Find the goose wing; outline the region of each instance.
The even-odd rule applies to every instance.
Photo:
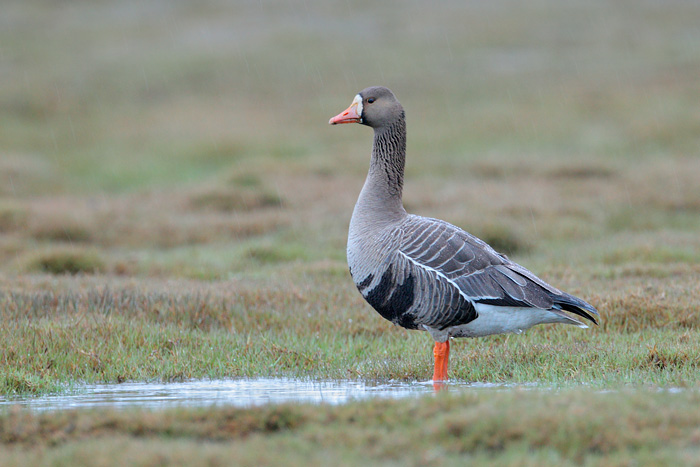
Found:
[[[543,281],[525,268],[511,261],[505,256],[498,253],[486,243],[455,226],[440,220],[410,215],[402,229],[401,239],[396,255],[400,258],[395,262],[405,268],[410,268],[420,284],[418,291],[423,293],[423,307],[416,311],[416,321],[439,328],[465,324],[477,317],[473,305],[479,303],[507,307],[524,307],[555,310],[566,310],[595,322],[593,315],[599,314],[590,304],[559,290]],[[436,301],[456,304],[441,310],[435,307]],[[467,312],[467,304],[471,305],[471,312]]]

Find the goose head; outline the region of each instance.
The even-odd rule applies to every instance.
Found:
[[[375,86],[366,88],[356,95],[351,104],[347,109],[329,120],[329,124],[360,123],[376,129],[389,126],[397,120],[403,115],[403,108],[396,98],[392,91],[385,87],[379,86]]]

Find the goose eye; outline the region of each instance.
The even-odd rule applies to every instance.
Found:
[[[371,97],[372,98],[368,98],[367,101],[368,104],[372,104],[375,100],[375,98]]]

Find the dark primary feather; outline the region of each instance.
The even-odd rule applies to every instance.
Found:
[[[467,303],[481,303],[499,306],[565,310],[595,322],[596,310],[586,302],[563,292],[541,280],[531,272],[498,253],[483,241],[444,221],[416,216],[409,216],[403,227],[400,244],[396,260],[402,267],[410,269],[416,291],[426,289],[426,294],[433,288],[431,300],[415,301],[426,304],[415,314],[419,323],[440,328],[465,324],[476,318],[476,312]],[[472,312],[447,312],[433,305],[454,302],[457,307]],[[432,287],[426,281],[433,281]]]

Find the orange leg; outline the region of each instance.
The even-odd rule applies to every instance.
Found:
[[[434,383],[446,381],[448,379],[447,374],[449,355],[449,339],[442,343],[436,341],[434,348],[434,357],[435,359],[433,381]]]

